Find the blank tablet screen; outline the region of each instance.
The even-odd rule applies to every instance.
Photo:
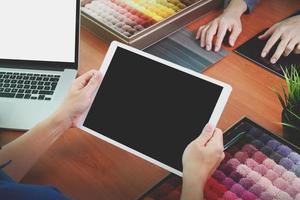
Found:
[[[83,125],[88,128],[163,163],[180,171],[182,171],[181,157],[186,146],[199,135],[210,118],[216,104],[222,91],[223,87],[214,84],[172,68],[158,62],[118,47],[109,66],[99,90],[95,98],[88,115]]]

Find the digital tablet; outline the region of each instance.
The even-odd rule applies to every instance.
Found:
[[[126,45],[117,42],[113,42],[110,47],[100,69],[103,76],[103,80],[97,92],[95,93],[93,102],[78,126],[83,130],[118,147],[155,164],[180,176],[182,175],[182,155],[187,145],[197,137],[208,122],[214,126],[216,126],[231,92],[231,87],[224,83],[182,67]]]
[[[266,57],[264,58],[261,57],[261,53],[265,46],[268,40],[260,40],[258,37],[267,31],[269,29],[265,29],[234,50],[236,51],[235,52],[257,64],[262,67],[268,70],[281,77],[281,78],[285,78],[284,75],[284,71],[288,71],[290,73],[291,66],[295,66],[298,71],[300,72],[300,54],[296,54],[292,53],[288,56],[281,56],[275,64],[273,64],[269,61],[274,54],[281,40],[279,40],[275,43]],[[299,15],[300,11],[296,11],[298,12],[294,13],[290,16],[287,18],[294,16]]]

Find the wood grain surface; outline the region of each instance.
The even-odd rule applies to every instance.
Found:
[[[100,200],[98,199],[113,200],[134,199],[158,181],[169,173],[164,170],[86,133],[78,129],[70,129],[45,153],[22,181],[24,183],[53,185],[69,196],[77,199]],[[247,116],[273,132],[280,135],[282,130],[279,124],[281,111],[277,98],[272,89],[280,84],[284,80],[253,63],[232,52],[228,56],[205,71],[205,74],[228,83],[233,86],[233,92],[223,115],[219,123],[219,128],[226,129],[243,116]],[[274,23],[286,17],[295,11],[300,9],[300,0],[262,0],[252,13],[242,17],[243,31],[236,44],[239,45],[246,41],[260,31],[270,26]],[[80,64],[79,75],[91,69],[98,69],[105,55],[108,45],[95,36],[81,28]],[[196,31],[199,26],[208,22],[220,14],[221,10],[211,12],[188,26],[189,30]],[[0,145],[4,145],[18,137],[23,132],[18,132],[6,130],[0,130]],[[231,52],[231,47],[224,47]]]

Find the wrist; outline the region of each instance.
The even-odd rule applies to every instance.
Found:
[[[186,168],[183,172],[183,182],[184,182],[190,185],[196,185],[196,187],[203,189],[204,189],[204,187],[208,178],[208,172],[204,172],[204,171],[198,168],[197,170],[187,169]]]
[[[247,11],[247,5],[245,1],[243,0],[231,0],[230,3],[224,11],[223,14],[238,17],[240,18],[243,13]]]
[[[59,110],[55,112],[49,117],[49,119],[53,125],[54,126],[55,126],[58,131],[59,129],[59,132],[63,132],[67,130],[71,127],[72,123],[72,122],[67,112],[61,111],[63,110]]]
[[[183,176],[182,195],[182,196],[181,200],[196,200],[203,199],[203,193],[206,181],[206,178],[204,181],[204,178],[199,176],[191,176],[184,173]]]

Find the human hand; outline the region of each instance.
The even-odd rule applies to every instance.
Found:
[[[216,169],[224,158],[225,155],[223,151],[224,150],[223,143],[223,135],[221,129],[215,129],[210,125],[206,125],[199,137],[190,143],[186,148],[184,152],[182,160],[183,164],[183,174],[188,174],[186,175],[192,174],[192,176],[197,176],[201,177],[201,179],[206,181]]]
[[[212,44],[215,36],[215,46],[214,50],[219,51],[221,47],[224,38],[227,31],[231,32],[229,39],[229,44],[233,47],[236,41],[242,30],[241,15],[247,10],[247,6],[244,0],[232,0],[228,6],[221,15],[209,23],[200,27],[197,32],[196,37],[197,40],[200,39],[200,47],[205,48],[209,51],[212,49]]]
[[[272,56],[270,62],[274,64],[278,61],[278,60],[282,55],[287,56],[293,51],[297,54],[300,54],[300,15],[292,17],[291,17],[278,23],[277,23],[270,28],[263,34],[259,36],[259,39],[264,40],[268,39],[268,40],[265,46],[262,51],[261,56],[264,57],[268,54],[277,41],[280,40],[279,44],[275,52]]]
[[[66,120],[66,126],[70,128],[71,127],[76,127],[79,120],[83,113],[87,110],[90,105],[92,100],[92,96],[100,84],[102,80],[102,76],[101,76],[100,72],[99,72],[95,70],[91,70],[82,75],[76,79],[75,79],[67,96],[62,104],[58,110],[58,112],[64,116],[65,116]]]

